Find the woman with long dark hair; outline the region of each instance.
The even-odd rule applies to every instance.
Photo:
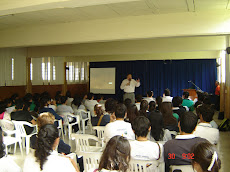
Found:
[[[127,171],[129,167],[130,155],[130,145],[128,140],[122,136],[115,136],[111,138],[107,144],[105,149],[100,160],[98,171],[107,171],[107,170],[111,171],[115,171],[126,172]]]
[[[36,172],[45,171],[43,172],[50,171],[61,172],[65,171],[72,172],[79,172],[79,171],[75,162],[71,159],[63,155],[59,154],[56,150],[57,147],[59,143],[60,138],[59,137],[59,133],[57,127],[51,124],[48,124],[41,127],[38,133],[35,147],[35,151],[34,156],[30,155],[26,157],[26,159],[24,163],[24,167],[23,171],[26,172],[32,172],[30,171]]]
[[[140,116],[143,116],[148,117],[148,113],[149,105],[148,101],[144,100],[142,100],[140,105],[140,109],[139,112]]]
[[[208,142],[201,142],[193,146],[191,153],[193,157],[192,161],[192,165],[194,169],[198,172],[209,172],[207,171],[214,172],[219,172],[219,171],[221,167],[221,162],[218,156],[217,151],[214,145],[207,141]]]
[[[12,157],[6,156],[4,149],[5,148],[3,142],[3,132],[1,126],[0,128],[0,171],[9,172],[21,172],[21,168],[13,161],[14,160],[10,158]]]
[[[135,118],[139,116],[139,112],[136,105],[134,104],[130,105],[127,109],[127,118],[125,120],[128,122],[132,123],[133,122]]]

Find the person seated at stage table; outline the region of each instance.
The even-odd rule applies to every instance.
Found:
[[[21,168],[14,162],[13,158],[9,157],[11,156],[6,155],[4,149],[5,147],[3,141],[4,138],[3,137],[4,134],[1,127],[0,128],[0,169],[1,167],[0,171],[3,172],[22,172]]]
[[[11,113],[11,120],[20,121],[25,121],[30,123],[34,125],[36,125],[36,122],[31,115],[29,111],[23,110],[24,106],[24,103],[22,99],[18,99],[17,101],[16,99],[16,104],[15,109],[16,107],[16,111]],[[25,128],[27,135],[28,135],[32,133],[34,129],[33,127],[25,126],[23,127]]]
[[[193,111],[194,109],[194,102],[193,101],[189,99],[189,92],[183,92],[183,96],[182,97],[183,99],[182,106],[184,106],[188,107],[190,111]]]
[[[198,119],[196,115],[192,112],[185,112],[185,113],[181,118],[178,125],[179,127],[180,135],[177,135],[174,139],[167,141],[164,145],[164,154],[165,168],[165,172],[169,172],[171,170],[169,170],[171,165],[191,165],[191,159],[184,157],[190,153],[192,147],[197,143],[206,141],[208,140],[198,137],[196,137],[193,133],[195,130],[197,123]]]
[[[221,168],[221,160],[220,160],[215,146],[208,142],[200,142],[202,143],[198,143],[192,147],[191,153],[194,155],[192,161],[192,165],[194,169],[198,172],[205,172],[209,171],[214,172],[218,172]]]
[[[162,102],[172,102],[173,97],[170,96],[170,94],[171,94],[169,89],[167,89],[169,88],[165,89],[163,95]]]
[[[59,132],[56,126],[51,124],[48,124],[41,127],[37,135],[36,145],[35,146],[35,152],[28,155],[25,160],[24,164],[23,169],[24,172],[29,172],[33,171],[34,172],[47,171],[64,172],[62,171],[75,172],[79,172],[79,170],[76,163],[73,159],[67,157],[67,156],[60,154],[56,151],[56,149],[59,143],[60,138],[59,136]]]
[[[136,105],[133,104],[131,105],[127,108],[127,116],[125,120],[127,122],[133,123],[131,122],[133,122],[135,118],[139,116],[139,112],[136,106]]]
[[[132,124],[132,128],[136,136],[136,140],[132,140],[130,141],[131,149],[131,157],[132,159],[145,160],[158,160],[161,158],[162,161],[163,157],[162,159],[163,151],[163,145],[156,142],[149,141],[147,137],[151,129],[151,125],[149,119],[143,116],[139,116],[134,120]]]
[[[49,112],[54,115],[56,120],[61,120],[59,119],[63,120],[63,118],[56,113],[53,109],[48,107],[49,103],[49,98],[47,97],[42,97],[40,101],[41,105],[39,109],[39,113],[48,112]]]
[[[142,100],[140,106],[139,115],[142,116],[148,117],[149,111],[148,112],[149,107],[149,103],[145,100]]]
[[[126,138],[131,140],[135,140],[135,136],[134,134],[130,123],[124,121],[127,115],[127,110],[125,105],[120,103],[121,104],[117,104],[115,111],[116,121],[112,122],[107,124],[105,128],[104,137],[105,142],[107,142],[114,136],[118,135],[126,137]]]
[[[213,119],[214,111],[210,105],[201,104],[203,105],[199,105],[196,111],[197,111],[197,115],[199,115],[200,121],[195,130],[194,135],[196,135],[198,137],[204,138],[208,140],[209,142],[213,144],[217,144],[219,140],[219,130],[215,128],[214,129],[210,123]]]
[[[140,108],[140,104],[142,100],[142,95],[139,94],[135,96],[137,97],[134,99],[136,99],[136,103],[135,104],[139,112]]]
[[[169,102],[163,102],[161,105],[160,112],[161,112],[163,116],[164,128],[169,130],[172,131],[178,131],[178,123],[179,115],[175,113],[173,113],[172,108],[172,104]]]
[[[61,100],[61,106],[60,104],[57,108],[57,112],[58,114],[65,113],[66,112],[67,114],[67,112],[73,114],[74,112],[72,108],[72,107],[67,105],[67,97],[66,96],[62,96],[60,100]]]
[[[94,108],[94,113],[97,115],[94,117],[92,117],[91,122],[92,122],[92,126],[106,126],[110,121],[110,116],[105,114],[105,112],[102,108],[102,105],[98,104],[96,104]]]
[[[161,141],[165,142],[172,139],[172,138],[171,134],[169,130],[164,128],[163,119],[163,118],[162,114],[158,111],[154,111],[149,113],[149,121],[150,119],[151,128],[150,133],[148,137],[149,137],[149,140],[154,141]]]
[[[89,93],[87,96],[87,99],[85,100],[85,104],[84,104],[86,108],[90,111],[91,115],[91,116],[95,116],[94,111],[94,106],[99,103],[95,100],[94,99],[94,94],[93,93]]]
[[[155,98],[153,98],[153,94],[154,95],[153,91],[148,91],[147,93],[147,97],[143,99],[146,100],[149,104],[151,101],[155,101]]]
[[[175,97],[174,97],[172,101],[173,106],[172,110],[173,108],[173,113],[175,113],[179,115],[180,118],[186,111],[186,109],[182,106],[182,102],[183,100],[181,97],[177,96]]]

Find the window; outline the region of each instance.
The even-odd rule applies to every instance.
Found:
[[[32,82],[33,78],[33,67],[32,60],[31,58],[30,69],[30,79]]]
[[[85,71],[87,68],[87,62],[67,62],[66,79],[69,82],[83,82],[87,81],[85,79]]]
[[[14,58],[12,58],[11,61],[11,68],[12,66],[11,71],[12,69],[11,74],[11,79],[14,80]]]
[[[42,70],[42,80],[45,81],[50,81],[51,77],[51,73],[50,69],[51,71],[50,57],[46,58],[42,58],[42,66],[41,64]]]

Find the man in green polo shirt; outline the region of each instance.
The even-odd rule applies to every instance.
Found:
[[[182,106],[187,106],[191,112],[192,111],[194,110],[194,102],[193,101],[189,99],[189,92],[183,92],[183,96],[182,97],[183,99]]]

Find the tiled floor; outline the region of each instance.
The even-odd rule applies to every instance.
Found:
[[[219,151],[219,155],[222,162],[222,166],[220,172],[226,172],[230,171],[230,132],[220,132],[220,138],[219,143],[217,147]],[[23,166],[25,155],[23,157],[21,156],[19,148],[17,148],[17,152],[16,155],[11,155],[15,161],[19,166],[23,167]],[[68,139],[66,135],[65,139],[66,143],[69,143],[72,147],[72,151],[74,151],[75,150],[74,141]],[[214,119],[218,125],[221,121],[217,119],[217,113],[214,117]]]

